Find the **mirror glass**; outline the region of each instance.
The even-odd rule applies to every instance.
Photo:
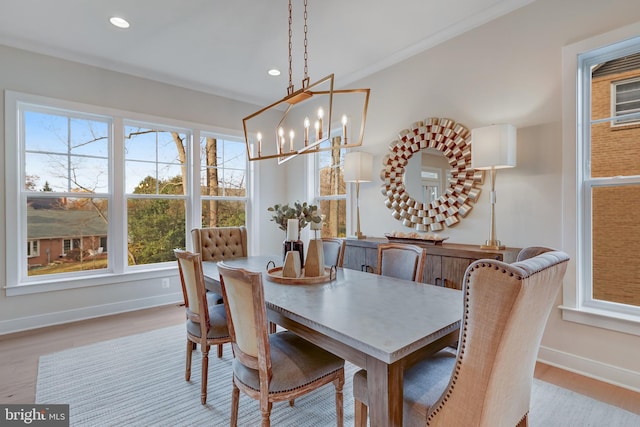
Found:
[[[451,177],[451,168],[447,159],[442,152],[433,148],[425,148],[408,159],[403,178],[408,194],[415,195],[416,201],[428,204],[437,200],[445,192],[448,181]]]
[[[390,153],[383,158],[384,167],[381,172],[382,185],[381,192],[386,197],[385,204],[392,212],[392,216],[402,222],[405,226],[421,231],[439,231],[445,228],[454,226],[470,212],[480,193],[479,185],[483,184],[484,172],[471,169],[471,152],[470,131],[464,126],[446,118],[429,118],[424,121],[413,123],[410,129],[404,129],[398,134],[399,139],[392,141],[389,147]]]

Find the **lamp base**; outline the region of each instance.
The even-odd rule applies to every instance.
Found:
[[[362,232],[358,231],[355,233],[355,237],[358,239],[366,239],[366,234],[365,236]]]
[[[505,245],[501,244],[501,241],[497,240],[487,240],[484,245],[481,245],[480,248],[482,249],[497,250],[501,250],[505,249]]]

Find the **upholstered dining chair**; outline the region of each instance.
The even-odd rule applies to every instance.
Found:
[[[404,373],[404,393],[403,424],[414,426],[480,426],[484,427],[527,426],[533,376],[538,350],[546,322],[561,285],[569,259],[566,253],[549,249],[527,248],[521,252],[522,256],[513,264],[488,259],[475,261],[468,267],[463,285],[464,311],[457,354],[450,354],[446,349],[407,368]],[[355,373],[353,380],[356,426],[366,426],[367,410],[367,381],[366,370]]]
[[[235,227],[220,227],[196,228],[191,231],[194,251],[200,253],[202,257],[202,261],[218,261],[228,259],[248,256],[247,243],[247,229],[243,226]]]
[[[335,398],[338,427],[343,425],[343,409],[344,361],[336,356],[288,331],[269,334],[261,273],[252,272],[242,269],[230,267],[221,262],[218,265],[234,354],[231,417],[231,425],[236,427],[238,420],[239,398],[240,391],[254,399],[259,400],[263,427],[269,427],[271,410],[273,402],[288,401],[292,407],[294,399],[331,382],[335,385]]]
[[[343,267],[344,255],[345,243],[344,239],[336,238],[322,238],[323,249],[324,255],[325,264],[329,266]]]
[[[195,347],[200,343],[202,361],[201,366],[201,403],[205,405],[207,397],[208,365],[208,355],[210,346],[214,345],[218,347],[218,357],[222,357],[222,344],[232,342],[228,331],[225,307],[213,301],[214,295],[206,291],[201,258],[200,254],[187,251],[175,250],[174,252],[177,257],[186,313],[187,344],[185,380],[189,382],[191,374],[192,353]]]
[[[378,269],[377,273],[381,275],[402,279],[415,281],[419,282],[422,281],[426,257],[426,249],[416,245],[410,244],[390,242],[378,245],[378,257],[377,261]]]
[[[247,229],[243,226],[235,227],[218,227],[196,228],[191,231],[194,252],[200,253],[202,257],[202,261],[219,261],[228,259],[248,256],[247,243]],[[222,296],[218,294],[210,293],[210,300],[220,304],[223,302]],[[222,345],[218,349],[220,358],[222,353]]]

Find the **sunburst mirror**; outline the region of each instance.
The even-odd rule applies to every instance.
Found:
[[[484,172],[471,169],[471,145],[469,129],[453,120],[445,118],[427,118],[426,120],[413,123],[410,129],[405,129],[399,132],[398,139],[391,142],[389,146],[390,153],[384,156],[381,177],[383,184],[380,190],[385,197],[385,204],[392,212],[392,216],[406,226],[418,231],[435,232],[457,225],[461,219],[468,215],[479,196],[484,178]],[[424,158],[435,153],[445,160],[444,167],[435,165],[431,167],[425,164]],[[417,170],[413,176],[408,176],[410,170]],[[412,166],[415,161],[417,166]]]

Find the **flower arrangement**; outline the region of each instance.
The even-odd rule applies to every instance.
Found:
[[[267,210],[274,213],[270,220],[276,222],[281,230],[286,231],[287,227],[288,219],[298,219],[299,229],[300,231],[310,223],[319,223],[322,221],[321,216],[317,214],[318,206],[309,204],[307,202],[301,203],[298,201],[291,206],[287,204],[282,205],[278,204],[268,208]]]

